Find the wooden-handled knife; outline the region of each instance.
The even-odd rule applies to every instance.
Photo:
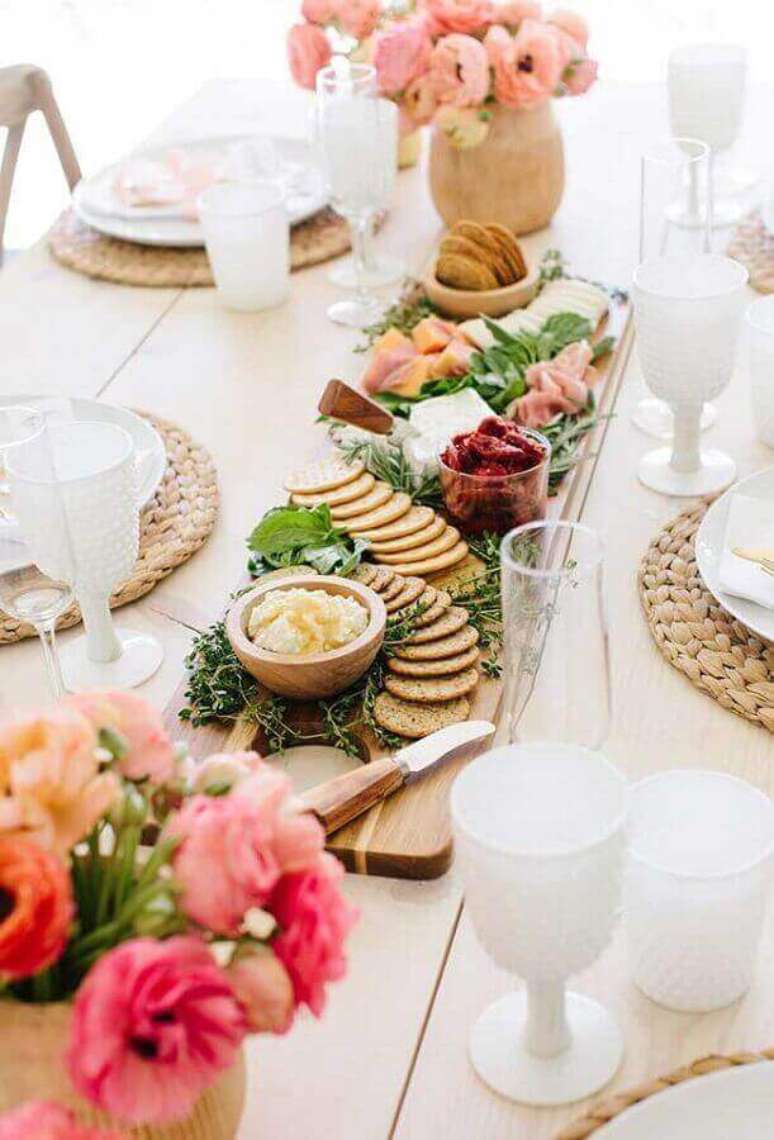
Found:
[[[318,410],[323,414],[360,428],[379,434],[389,434],[394,425],[394,417],[382,406],[356,390],[342,380],[332,379],[327,384],[318,404]]]
[[[458,755],[472,744],[483,741],[495,732],[495,725],[487,721],[469,721],[443,728],[389,756],[371,762],[308,790],[300,796],[302,809],[313,812],[325,829],[326,835],[331,834],[407,783],[419,778],[431,767]]]

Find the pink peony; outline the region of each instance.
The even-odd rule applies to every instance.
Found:
[[[322,848],[324,840],[323,830],[313,816],[289,810],[290,783],[284,775],[267,767],[237,786],[228,796],[216,797],[201,795],[192,797],[170,821],[166,833],[181,840],[172,858],[176,878],[182,888],[181,908],[197,923],[219,934],[236,937],[248,909],[263,906],[283,873],[301,870],[312,862]]]
[[[111,733],[126,750],[118,759],[117,768],[127,779],[140,780],[147,778],[154,784],[161,784],[173,779],[175,772],[175,749],[163,723],[163,717],[155,707],[136,694],[129,692],[106,691],[81,693],[66,698],[65,702],[86,716],[96,730]]]
[[[358,40],[363,40],[372,34],[376,27],[381,13],[381,6],[379,0],[339,0],[337,14],[339,27],[346,34]]]
[[[470,107],[482,104],[488,93],[490,77],[487,54],[481,43],[470,35],[452,34],[440,39],[434,47],[431,59],[430,72],[438,103],[460,107]]]
[[[376,69],[380,91],[383,95],[394,96],[406,90],[412,81],[427,72],[433,45],[424,19],[412,19],[396,23],[375,37],[373,63]]]
[[[524,19],[542,20],[542,10],[540,4],[529,0],[506,0],[506,2],[497,4],[493,13],[493,23],[507,25],[511,27],[518,27]]]
[[[582,52],[586,50],[589,34],[588,26],[583,18],[575,12],[568,10],[557,10],[548,17],[548,22],[559,29],[578,45]]]
[[[315,87],[317,72],[328,64],[332,56],[331,46],[323,30],[315,24],[294,24],[289,31],[287,41],[287,50],[289,65],[294,81],[300,86],[311,90]]]
[[[511,37],[504,28],[496,27],[489,30],[485,44],[495,75],[495,94],[498,102],[510,108],[527,109],[536,107],[548,100],[558,87],[564,64],[558,32],[555,28],[528,19],[522,23],[515,37]]]
[[[586,93],[597,79],[598,63],[590,58],[586,58],[570,65],[563,75],[563,83],[569,95],[580,95]]]
[[[428,124],[432,119],[437,107],[437,100],[431,75],[427,74],[415,79],[410,83],[405,92],[401,111],[407,118],[406,128],[402,133],[407,133],[417,127]]]
[[[431,33],[435,36],[456,33],[471,34],[484,31],[491,23],[496,14],[491,0],[422,0],[422,9],[429,16]]]
[[[72,1111],[56,1103],[47,1101],[32,1101],[0,1115],[0,1140],[128,1140],[125,1133],[114,1131],[107,1132],[103,1130],[82,1125],[77,1122]]]
[[[245,1015],[250,1032],[269,1032],[282,1035],[289,1030],[293,1022],[294,1002],[293,988],[287,971],[272,951],[267,948],[238,954],[227,970],[227,975]]]
[[[203,941],[184,935],[162,942],[144,938],[123,943],[103,956],[90,971],[74,998],[69,1046],[66,1058],[68,1070],[77,1091],[103,1110],[132,1123],[160,1123],[187,1116],[200,1093],[214,1082],[219,1073],[233,1064],[246,1029],[244,1016],[228,981]]]
[[[333,21],[337,14],[337,9],[339,5],[338,0],[303,0],[301,8],[302,15],[307,22],[318,25],[325,25]]]
[[[278,921],[281,931],[272,941],[272,948],[289,973],[292,982],[296,1004],[306,1004],[315,1016],[321,1016],[325,1005],[325,984],[340,979],[346,974],[346,959],[343,947],[346,936],[357,920],[358,910],[347,902],[340,892],[339,883],[345,872],[333,856],[323,852],[313,867],[303,872],[283,876],[266,906]]]

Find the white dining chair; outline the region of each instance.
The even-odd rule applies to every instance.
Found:
[[[44,116],[69,187],[72,190],[81,177],[81,171],[69,136],[54,96],[48,74],[40,68],[28,63],[0,68],[0,127],[7,127],[7,136],[0,169],[0,263],[3,255],[3,240],[12,183],[27,120],[31,113],[40,111]]]

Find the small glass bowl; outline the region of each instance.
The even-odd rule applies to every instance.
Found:
[[[521,428],[521,432],[542,448],[544,455],[542,462],[525,471],[501,476],[470,474],[457,471],[449,467],[439,457],[439,475],[446,511],[451,521],[465,534],[479,534],[490,532],[502,535],[515,527],[546,518],[547,508],[551,445],[543,435],[531,429]]]

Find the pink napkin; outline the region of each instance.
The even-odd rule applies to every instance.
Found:
[[[112,188],[123,205],[130,207],[180,207],[175,213],[188,220],[197,220],[196,200],[202,191],[225,176],[225,156],[192,155],[180,149],[172,149],[156,160],[145,157],[129,159],[119,170]]]

